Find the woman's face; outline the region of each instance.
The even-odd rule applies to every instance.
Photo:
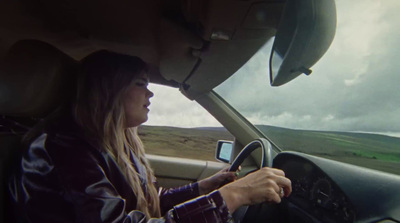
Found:
[[[135,127],[147,121],[149,109],[150,101],[149,99],[155,95],[147,88],[149,81],[147,75],[143,72],[134,79],[132,84],[128,87],[128,91],[123,100],[124,110],[125,108],[126,120],[127,121],[126,126],[127,128],[131,127]]]

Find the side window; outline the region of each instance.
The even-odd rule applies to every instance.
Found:
[[[233,136],[211,115],[203,108],[194,101],[191,101],[181,94],[178,89],[153,84],[149,84],[149,89],[154,93],[154,97],[150,99],[151,104],[149,108],[150,110],[148,117],[148,121],[139,127],[139,134],[145,147],[146,153],[156,155],[204,160],[215,161],[215,151],[218,140],[233,140]]]

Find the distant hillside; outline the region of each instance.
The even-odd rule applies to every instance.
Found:
[[[325,131],[313,131],[286,129],[268,126],[257,126],[263,132],[280,147],[285,150],[289,150],[302,152],[327,158],[337,160],[388,172],[400,174],[400,138],[375,134],[359,133],[333,132]]]
[[[268,126],[256,126],[283,149],[288,150],[293,150],[322,155],[327,154],[330,156],[338,156],[349,155],[358,156],[366,158],[377,159],[387,161],[395,161],[400,162],[400,138],[393,137],[375,134],[338,132],[322,131],[317,131],[297,130],[280,128]]]
[[[319,131],[296,130],[263,125],[257,127],[263,132],[283,150],[297,151],[332,159],[355,164],[389,172],[400,174],[400,138],[374,134]],[[233,137],[226,129],[218,127],[194,128],[181,128],[150,126],[142,126],[139,131],[148,153],[170,156],[183,157],[207,160],[214,160],[216,142],[221,139],[226,140],[233,140]]]
[[[179,128],[171,127],[149,126],[141,126],[139,130],[139,134],[145,146],[146,152],[152,154],[169,156],[207,160],[215,160],[215,153],[216,145],[218,140],[233,140],[233,136],[224,128]]]

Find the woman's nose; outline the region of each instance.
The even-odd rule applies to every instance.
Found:
[[[154,93],[148,89],[147,90],[147,94],[148,98],[150,98],[154,96]]]

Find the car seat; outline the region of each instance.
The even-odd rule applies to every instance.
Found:
[[[75,60],[49,44],[36,40],[22,40],[15,43],[0,62],[0,181],[0,222],[12,222],[16,221],[10,207],[10,196],[8,184],[10,175],[18,171],[20,164],[19,160],[23,149],[22,138],[38,122],[71,98],[75,82],[77,63]]]

